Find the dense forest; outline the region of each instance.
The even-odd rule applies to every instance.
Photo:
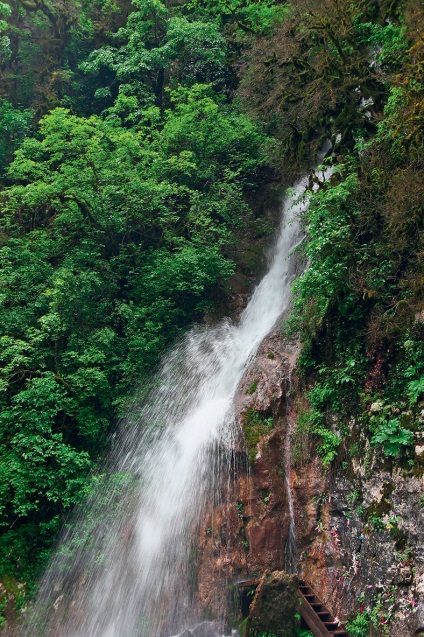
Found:
[[[326,467],[373,448],[388,462],[415,473],[424,471],[411,450],[424,399],[423,219],[424,15],[419,0],[321,0],[255,0],[8,0],[0,3],[0,508],[1,512],[0,571],[3,611],[11,594],[17,609],[27,602],[67,514],[90,490],[98,462],[135,389],[148,392],[153,372],[166,348],[195,321],[211,320],[231,303],[234,272],[253,283],[262,265],[257,254],[271,239],[275,202],[284,188],[309,167],[325,139],[333,141],[328,163],[335,163],[331,182],[311,194],[311,204],[302,221],[308,239],[302,246],[310,266],[294,284],[292,316],[283,329],[303,343],[299,370],[310,407],[300,414],[295,439],[300,455],[310,439]],[[349,426],[352,412],[359,418],[360,431]]]

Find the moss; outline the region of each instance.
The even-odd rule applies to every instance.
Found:
[[[245,414],[244,421],[244,427],[245,437],[248,449],[250,462],[253,464],[255,460],[257,451],[257,446],[262,436],[268,434],[273,425],[273,419],[269,417],[268,418],[251,409],[248,409]]]
[[[258,384],[258,380],[255,380],[248,389],[246,393],[250,395],[251,395],[256,391]]]
[[[390,481],[391,482],[387,482],[383,483],[382,490],[382,498],[386,498],[390,497],[393,492],[394,492],[396,488],[394,483]]]
[[[265,489],[259,489],[259,491],[261,498],[264,503],[269,503],[269,502],[271,496],[270,495],[269,489],[263,488]]]
[[[395,548],[398,550],[403,550],[407,544],[408,540],[408,534],[404,530],[400,529],[396,526],[393,526],[390,530],[390,536],[394,539],[395,543]]]
[[[305,411],[300,411],[297,421],[296,427],[292,439],[292,445],[291,454],[293,466],[297,468],[300,468],[310,460],[312,443],[312,434],[309,419]]]
[[[245,637],[247,628],[248,617],[246,617],[239,625],[239,631],[240,637]]]
[[[424,476],[424,454],[422,455],[418,455],[416,456],[414,465],[412,471],[413,475],[417,478],[420,479]]]
[[[12,577],[8,575],[2,575],[0,582],[1,589],[0,594],[0,629],[4,626],[6,620],[14,617],[16,612],[22,608],[26,599],[26,586],[18,582]]]
[[[370,529],[370,524],[375,531],[385,530],[385,527],[382,518],[393,510],[393,506],[388,499],[395,489],[395,486],[393,482],[387,482],[382,485],[382,496],[380,501],[374,501],[364,512],[365,521],[369,524],[365,525]]]
[[[415,431],[416,427],[416,425],[414,421],[412,412],[402,412],[399,419],[400,420],[400,424],[402,428],[412,431]]]
[[[360,450],[360,446],[358,441],[354,440],[353,439],[349,445],[349,446],[348,450],[350,458],[354,459],[358,457]]]
[[[296,613],[299,609],[299,598],[297,592],[298,581],[296,576],[291,576],[284,572],[277,571],[263,577],[258,587],[250,609],[247,636],[252,637],[259,637],[264,634],[279,637],[293,637],[296,623]]]

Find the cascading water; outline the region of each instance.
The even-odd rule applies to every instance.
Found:
[[[211,494],[211,485],[218,482],[216,456],[230,457],[238,434],[233,418],[233,399],[243,373],[264,337],[268,334],[289,303],[294,267],[290,254],[300,238],[297,218],[305,203],[298,200],[309,182],[307,177],[297,183],[284,205],[283,221],[268,272],[256,289],[237,326],[225,320],[215,328],[194,328],[168,357],[158,378],[157,387],[143,404],[134,406],[131,416],[123,426],[108,470],[110,477],[101,480],[71,533],[63,539],[62,546],[43,579],[39,596],[24,634],[63,637],[153,637],[176,634],[199,621],[190,581],[192,562],[192,538]]]

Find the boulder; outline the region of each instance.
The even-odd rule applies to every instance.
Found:
[[[209,621],[205,621],[198,624],[194,627],[189,630],[187,629],[183,632],[174,637],[218,637],[221,633],[220,626],[217,622]]]
[[[221,634],[220,627],[217,622],[209,621],[204,621],[193,628],[191,631],[193,637],[216,637]]]
[[[246,631],[246,637],[257,637],[262,634],[272,634],[276,637],[293,637],[297,623],[295,614],[299,612],[300,604],[298,593],[298,578],[294,575],[290,575],[283,571],[275,571],[271,573],[265,573],[260,582],[256,591],[254,599],[251,605]]]

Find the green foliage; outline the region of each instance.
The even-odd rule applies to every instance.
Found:
[[[280,172],[306,164],[321,141],[315,131],[342,135],[335,149],[341,161],[329,185],[310,196],[310,206],[302,220],[307,236],[303,252],[310,265],[295,285],[292,330],[300,334],[303,346],[301,364],[308,381],[310,408],[300,419],[298,441],[305,453],[312,438],[326,466],[337,457],[343,437],[352,435],[357,449],[365,435],[394,460],[411,444],[411,430],[404,424],[404,410],[415,424],[423,395],[423,333],[413,319],[422,299],[422,79],[422,43],[409,42],[393,8],[388,19],[379,4],[328,0],[313,8],[304,0],[290,4],[264,0],[192,0],[185,2],[106,0],[41,1],[0,4],[0,183],[0,428],[1,554],[0,571],[31,583],[45,559],[64,515],[90,487],[85,477],[106,445],[110,428],[133,385],[145,380],[168,344],[223,294],[223,285],[233,271],[237,243],[255,224],[248,204],[271,147]],[[254,463],[258,441],[273,427],[272,419],[248,410],[245,421],[250,460]],[[239,85],[238,101],[279,136],[274,144],[230,101]],[[368,411],[370,400],[392,406],[373,420]],[[361,423],[362,431],[350,431],[352,414]],[[30,128],[34,114],[41,124],[35,135]],[[88,535],[96,520],[88,521]]]
[[[355,132],[357,144],[347,157],[344,165],[319,192],[310,195],[310,206],[303,219],[308,241],[303,249],[310,266],[294,285],[294,312],[290,323],[291,329],[300,334],[303,345],[300,362],[309,380],[311,408],[308,425],[311,433],[331,432],[329,459],[335,457],[334,420],[337,419],[339,437],[352,436],[356,449],[367,436],[375,449],[379,448],[393,460],[401,457],[401,452],[413,444],[413,424],[417,423],[418,405],[423,395],[423,369],[422,331],[420,322],[413,323],[414,313],[422,307],[422,261],[420,255],[423,228],[421,212],[422,190],[415,187],[419,172],[422,135],[419,130],[422,119],[422,89],[415,79],[419,75],[413,58],[409,58],[409,70],[395,80],[389,73],[398,70],[409,54],[403,26],[391,23],[382,26],[359,12],[354,18],[352,34],[360,47],[367,47],[375,56],[374,62],[387,91],[388,98],[374,138],[362,127]],[[370,415],[369,408],[375,402],[385,405],[382,413]],[[363,426],[360,432],[356,426],[357,422]]]
[[[371,624],[370,617],[368,612],[364,612],[362,613],[358,612],[353,618],[346,623],[346,628],[348,632],[350,637],[368,637],[370,633]]]
[[[32,554],[45,555],[50,533],[57,528],[61,516],[78,501],[85,487],[87,475],[105,444],[119,405],[157,362],[167,344],[204,311],[234,268],[227,251],[234,241],[234,233],[251,219],[243,193],[256,169],[264,162],[264,137],[248,119],[220,100],[209,86],[197,85],[178,89],[171,95],[171,108],[157,114],[155,127],[151,121],[132,129],[120,125],[116,118],[79,117],[60,107],[41,119],[38,136],[24,140],[8,170],[9,185],[1,194],[3,240],[0,249],[2,292],[0,299],[1,348],[0,355],[0,451],[3,460],[0,480],[2,523],[13,548],[1,569],[14,573],[20,563],[34,562]],[[27,533],[44,523],[46,532],[28,544]]]
[[[379,532],[385,530],[386,527],[383,521],[379,515],[375,514],[370,514],[367,519],[372,526],[372,527],[375,532]]]
[[[293,303],[294,311],[291,324],[303,333],[312,333],[320,326],[324,316],[330,306],[336,299],[343,298],[343,302],[339,307],[342,316],[348,316],[355,312],[355,299],[349,286],[347,275],[354,256],[354,239],[352,233],[358,209],[352,198],[358,187],[358,179],[352,171],[336,182],[320,189],[317,193],[308,193],[310,204],[306,216],[303,220],[308,236],[308,241],[304,248],[305,255],[312,263],[296,281],[293,287]],[[340,166],[339,171],[344,169]]]
[[[246,412],[243,426],[249,455],[249,459],[252,465],[255,461],[257,452],[257,445],[259,442],[261,437],[268,434],[274,425],[273,417],[266,417],[262,415],[250,408]]]
[[[424,393],[424,379],[422,376],[420,379],[409,381],[408,386],[407,393],[412,403],[417,403]]]
[[[404,25],[400,25],[390,22],[384,25],[373,22],[360,22],[358,19],[355,28],[359,43],[370,48],[373,56],[373,65],[378,64],[382,66],[387,70],[392,68],[398,69],[404,58],[408,47],[408,41],[406,37],[406,30]]]
[[[347,500],[349,504],[352,508],[355,504],[356,503],[362,500],[362,496],[358,490],[353,491],[347,495]]]
[[[0,103],[0,179],[1,179],[7,166],[13,158],[13,153],[20,145],[24,137],[28,134],[32,117],[32,113],[28,110],[16,109],[9,101],[5,100]]]
[[[296,447],[296,434],[301,441],[308,433],[319,437],[317,451],[322,460],[324,466],[328,467],[337,456],[343,437],[348,430],[347,425],[343,423],[350,415],[355,405],[354,399],[355,393],[362,385],[365,373],[364,364],[366,362],[357,343],[352,343],[350,348],[344,347],[342,339],[335,344],[339,355],[340,346],[340,354],[337,363],[330,366],[322,364],[315,369],[318,379],[312,386],[307,395],[310,404],[310,408],[299,415],[295,440]],[[302,364],[306,365],[304,357]]]
[[[313,637],[313,635],[311,631],[306,629],[302,629],[299,625],[294,628],[296,637]],[[295,618],[300,625],[301,617],[299,613],[295,613]]]
[[[213,16],[223,24],[233,24],[234,28],[242,33],[252,33],[265,34],[277,23],[283,19],[289,12],[289,8],[285,5],[276,4],[273,0],[261,0],[254,2],[250,0],[189,0],[186,7],[195,14],[204,17]]]
[[[399,370],[400,379],[397,379],[397,384],[403,380],[406,385],[406,393],[413,406],[422,398],[424,391],[424,345],[422,341],[415,340],[411,338],[404,342],[403,346],[405,352],[405,356],[402,367]]]
[[[252,395],[256,390],[258,385],[258,381],[256,379],[249,388],[248,388],[246,393],[250,395]]]
[[[38,117],[64,100],[87,111],[86,98],[80,94],[91,88],[78,70],[78,64],[99,42],[99,37],[104,38],[107,33],[121,27],[130,4],[130,0],[96,0],[92,3],[85,0],[72,0],[65,3],[58,0],[39,0],[35,2],[21,0],[17,2],[2,3],[0,7],[6,6],[8,10],[7,15],[3,14],[6,27],[0,35],[0,55],[2,62],[0,73],[2,92],[15,106],[32,106]]]
[[[360,610],[354,614],[346,624],[346,628],[350,637],[367,637],[377,631],[378,634],[385,635],[389,634],[388,627],[394,618],[395,600],[396,586],[381,588],[377,594],[372,594],[369,599],[369,603],[366,610]],[[363,603],[366,597],[362,593],[358,601]]]
[[[413,445],[414,441],[413,429],[418,427],[416,420],[417,404],[423,394],[424,389],[422,379],[424,368],[424,351],[422,342],[408,332],[401,348],[395,368],[388,375],[384,394],[373,394],[371,401],[380,407],[377,412],[368,414],[367,422],[370,430],[373,435],[371,441],[375,447],[381,447],[385,455],[395,458],[399,456],[402,450]],[[365,394],[364,399],[370,401],[370,396]],[[394,415],[396,412],[401,415]]]
[[[397,456],[404,445],[405,446],[412,445],[414,441],[414,437],[413,432],[401,427],[399,420],[400,419],[394,418],[387,420],[380,420],[376,433],[373,436],[371,441],[374,446],[382,446],[384,454],[388,456]]]
[[[311,409],[304,412],[299,416],[298,423],[299,430],[305,430],[305,428],[312,434],[319,437],[319,443],[317,447],[318,454],[321,458],[324,467],[328,467],[335,458],[336,458],[341,441],[341,437],[330,428],[327,424],[323,413],[318,410]]]
[[[308,629],[296,628],[296,634],[295,632],[296,637],[313,637],[313,633],[309,630]]]
[[[9,17],[11,13],[11,9],[9,5],[3,2],[0,2],[0,59],[4,62],[9,60],[11,56],[10,41],[10,37],[3,34],[8,32],[8,23],[1,17]]]
[[[151,3],[136,3],[137,10],[131,13],[125,27],[121,28],[117,35],[123,44],[118,47],[107,46],[94,51],[81,66],[85,73],[102,76],[107,68],[115,77],[119,85],[118,101],[108,110],[110,116],[118,116],[128,123],[133,124],[145,115],[143,111],[154,103],[160,105],[167,100],[165,89],[169,84],[174,87],[179,84],[190,87],[198,83],[209,83],[218,87],[224,84],[226,72],[226,42],[215,23],[210,22],[190,21],[183,15],[173,16],[163,3],[159,1]],[[107,98],[112,96],[109,86],[97,89],[96,98]]]

